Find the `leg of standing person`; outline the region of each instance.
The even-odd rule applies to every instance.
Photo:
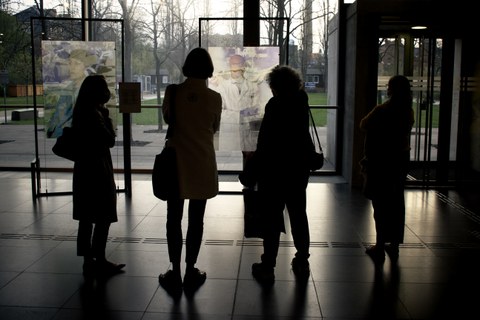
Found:
[[[80,220],[78,225],[77,242],[77,255],[84,257],[83,269],[83,273],[85,276],[89,276],[93,275],[95,266],[94,256],[92,250],[91,238],[92,236],[93,225],[90,221]]]
[[[394,194],[392,194],[392,202],[391,219],[389,227],[389,234],[387,240],[385,241],[390,243],[385,245],[385,250],[392,261],[395,262],[399,259],[399,244],[403,242],[404,236],[405,214],[405,203],[404,190],[405,176],[400,176],[397,184],[395,187]]]
[[[199,253],[203,237],[204,223],[204,217],[207,200],[205,199],[189,199],[188,216],[188,226],[186,238],[186,269],[183,283],[185,287],[195,288],[203,284],[206,279],[206,273],[196,268],[195,267]]]
[[[391,203],[383,196],[375,196],[372,200],[372,205],[374,212],[373,214],[374,218],[376,234],[376,241],[375,245],[368,247],[365,252],[372,258],[375,263],[382,263],[385,259],[385,245],[386,229],[388,221],[385,219],[388,219],[388,213],[390,209]]]
[[[308,259],[310,256],[309,250],[310,244],[309,224],[306,209],[306,189],[302,186],[298,188],[293,189],[291,193],[287,195],[287,200],[286,205],[290,220],[292,235],[295,247],[297,251],[292,261],[292,269],[297,277],[308,278],[310,271]]]
[[[252,266],[252,275],[260,282],[266,284],[272,284],[275,278],[274,271],[279,248],[279,243],[281,231],[281,226],[283,226],[283,213],[285,206],[282,195],[278,193],[268,191],[266,192],[262,192],[260,197],[264,203],[263,208],[264,217],[263,226],[263,246],[264,252],[261,257],[261,263],[254,263]]]
[[[167,271],[168,272],[159,275],[159,283],[168,291],[170,291],[175,294],[178,294],[182,287],[181,268],[181,256],[183,244],[182,224],[184,201],[183,199],[173,199],[171,200],[167,200],[167,214],[166,231],[168,250],[169,258],[172,265],[172,269]]]
[[[95,258],[97,262],[101,262],[106,261],[106,245],[109,233],[110,223],[106,222],[97,222],[94,227],[92,241],[92,249]]]
[[[97,271],[100,275],[109,276],[120,272],[123,267],[125,267],[125,264],[118,264],[111,262],[106,259],[106,247],[109,231],[110,226],[110,222],[105,222],[101,221],[95,223],[93,231],[92,242],[92,251],[94,255],[96,261],[96,265]]]
[[[166,233],[168,245],[168,249],[170,261],[172,264],[172,271],[180,273],[181,271],[181,257],[183,244],[183,240],[182,223],[183,215],[184,199],[176,199],[174,200],[167,200],[167,212]]]

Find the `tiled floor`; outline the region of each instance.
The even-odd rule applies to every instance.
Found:
[[[262,288],[253,278],[250,271],[251,264],[258,261],[262,248],[259,239],[243,239],[243,204],[241,195],[224,193],[208,202],[205,223],[205,233],[198,264],[209,275],[206,283],[191,297],[183,295],[177,303],[158,284],[158,274],[167,270],[169,266],[165,236],[165,203],[156,199],[152,194],[148,176],[134,176],[132,199],[126,198],[124,193],[118,193],[119,222],[112,225],[107,253],[111,260],[128,264],[124,272],[105,281],[86,282],[81,273],[82,259],[76,256],[75,242],[77,223],[71,219],[71,196],[48,196],[32,201],[30,176],[27,172],[0,172],[0,319],[122,319],[209,319],[455,319],[478,319],[480,272],[480,206],[474,205],[475,197],[463,197],[458,193],[421,190],[406,190],[406,236],[397,265],[392,265],[388,257],[382,267],[376,268],[364,251],[365,246],[373,242],[375,234],[370,203],[357,190],[353,190],[338,178],[316,178],[308,186],[308,209],[312,241],[311,256],[311,275],[306,286],[297,283],[289,266],[294,252],[290,232],[283,236],[274,285],[269,289]],[[70,189],[70,175],[51,175],[41,183],[51,191]],[[222,191],[241,190],[237,182],[221,182]]]

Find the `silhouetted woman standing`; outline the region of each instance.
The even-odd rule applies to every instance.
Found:
[[[119,272],[125,265],[111,262],[106,259],[105,253],[110,224],[117,221],[116,192],[110,148],[114,147],[116,134],[109,116],[109,112],[105,105],[110,100],[110,93],[105,78],[100,75],[92,75],[85,78],[80,88],[73,112],[72,127],[75,133],[77,154],[74,166],[73,181],[73,219],[79,221],[77,244],[77,255],[84,257],[83,273],[87,276],[95,274],[100,275],[109,275]]]
[[[214,143],[214,135],[219,130],[222,108],[222,102],[220,94],[207,87],[207,79],[212,77],[214,69],[209,52],[202,48],[195,48],[188,54],[183,66],[182,71],[187,80],[177,85],[171,85],[166,88],[165,96],[162,109],[165,120],[169,125],[174,125],[174,133],[167,143],[176,149],[179,184],[179,199],[167,199],[167,220],[166,227],[169,258],[173,268],[164,273],[159,275],[159,282],[168,292],[174,295],[181,294],[182,286],[188,290],[195,290],[206,281],[206,273],[195,267],[202,240],[204,217],[207,201],[218,194],[218,177],[216,157]],[[189,199],[188,210],[188,227],[186,235],[186,253],[185,258],[186,266],[183,282],[181,275],[181,258],[183,243],[182,222],[185,199]],[[174,120],[171,112],[174,108]]]
[[[287,209],[296,253],[291,263],[293,272],[299,279],[304,280],[308,278],[310,273],[309,261],[310,235],[306,207],[307,203],[306,190],[308,184],[310,172],[309,165],[309,155],[313,147],[309,131],[309,111],[308,96],[303,89],[303,81],[295,70],[287,66],[276,66],[266,77],[273,95],[265,107],[265,112],[260,129],[256,149],[251,159],[256,167],[257,173],[258,190],[265,204],[264,213],[269,226],[264,226],[263,235],[263,244],[264,252],[261,257],[261,262],[252,264],[252,274],[260,282],[264,284],[272,284],[275,278],[274,270],[279,248],[280,235],[284,228],[284,210]]]
[[[360,121],[360,128],[366,132],[364,150],[365,156],[361,163],[365,178],[365,194],[372,202],[376,232],[376,244],[366,249],[366,253],[376,262],[383,262],[385,258],[385,250],[389,255],[392,261],[397,261],[399,253],[399,244],[404,242],[405,207],[404,194],[405,180],[409,169],[410,151],[410,134],[414,121],[412,105],[412,95],[409,81],[405,76],[397,75],[389,79],[387,93],[389,98],[385,103],[378,105]]]

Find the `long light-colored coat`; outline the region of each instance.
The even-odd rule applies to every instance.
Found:
[[[170,108],[175,107],[175,122],[173,136],[168,140],[169,145],[174,146],[177,154],[180,199],[208,199],[218,195],[218,175],[214,142],[214,135],[219,130],[222,108],[222,102],[220,94],[208,88],[206,79],[187,78],[184,82],[178,85],[170,85],[166,89],[162,110],[166,122],[170,125]],[[172,106],[172,86],[176,86],[174,103]]]

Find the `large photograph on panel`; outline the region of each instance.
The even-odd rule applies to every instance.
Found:
[[[222,116],[218,139],[218,151],[239,151],[246,152],[255,151],[259,128],[264,112],[265,106],[272,95],[268,84],[265,80],[266,76],[273,67],[279,64],[279,47],[209,47],[208,50],[212,58],[214,66],[214,75],[209,81],[209,87],[221,94],[223,103]]]
[[[115,53],[115,42],[81,41],[42,41],[42,68],[44,92],[45,124],[45,130],[47,138],[56,138],[61,135],[64,126],[70,126],[73,109],[78,92],[81,85],[86,76],[93,74],[101,74],[105,76],[111,92],[111,98],[107,105],[108,108],[115,108],[116,104],[115,84],[116,84],[115,68],[116,64]]]

